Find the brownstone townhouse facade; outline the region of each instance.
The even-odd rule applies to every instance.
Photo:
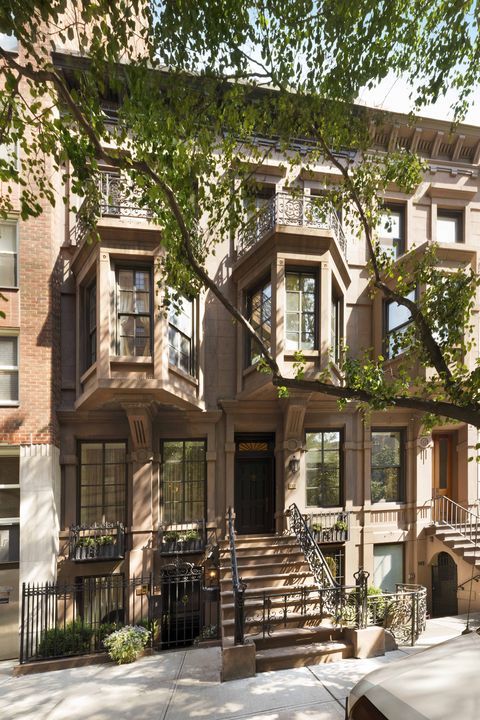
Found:
[[[99,174],[103,195],[98,227],[102,242],[90,243],[80,234],[74,214],[60,206],[24,223],[16,213],[0,223],[0,291],[7,297],[0,329],[0,654],[13,657],[18,649],[19,594],[22,583],[98,581],[114,576],[128,578],[153,574],[180,557],[206,569],[215,584],[214,545],[226,535],[226,509],[234,508],[237,535],[275,536],[287,530],[286,512],[293,502],[306,517],[339,583],[351,583],[359,566],[369,571],[371,584],[388,590],[405,581],[427,586],[430,613],[446,614],[464,611],[470,595],[478,606],[468,547],[449,543],[435,531],[432,497],[438,495],[475,513],[478,503],[478,465],[468,461],[478,440],[476,429],[460,424],[445,425],[426,435],[420,414],[406,409],[372,414],[367,422],[353,402],[341,411],[333,399],[313,392],[279,399],[268,375],[257,372],[255,348],[209,292],[167,314],[162,311],[161,230],[123,196],[120,175],[106,166]],[[315,216],[315,200],[335,177],[335,169],[320,163],[314,171],[285,170],[282,155],[274,153],[256,174],[259,189],[256,215],[237,239],[222,239],[207,268],[220,287],[250,317],[284,371],[291,373],[295,350],[303,350],[311,375],[337,357],[343,339],[354,354],[367,346],[394,356],[388,337],[409,322],[403,308],[369,296],[366,246],[343,229],[341,216],[332,209],[327,218]],[[376,132],[372,146],[379,154],[395,146],[419,152],[429,163],[421,185],[409,197],[394,188],[385,195],[386,216],[379,229],[381,244],[397,258],[406,253],[422,253],[430,242],[437,241],[439,262],[446,268],[477,268],[480,249],[480,127],[459,126],[452,135],[448,123],[420,118],[413,127],[405,116],[391,115]],[[478,350],[474,348],[468,361],[474,364]],[[478,305],[473,320],[478,333]]]

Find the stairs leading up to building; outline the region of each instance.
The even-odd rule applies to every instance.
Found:
[[[256,672],[305,666],[353,656],[353,647],[348,643],[344,642],[341,629],[334,627],[322,609],[321,598],[307,562],[295,536],[291,535],[241,535],[236,537],[235,542],[239,577],[246,585],[244,596],[245,620],[245,639],[256,644]],[[235,625],[235,610],[232,583],[231,559],[228,541],[220,541],[220,590],[222,637],[227,643],[232,641]]]
[[[473,564],[480,569],[480,536],[477,544],[468,539],[468,536],[463,526],[459,526],[455,528],[442,524],[436,524],[431,531],[435,536],[451,549],[459,556],[471,564]]]

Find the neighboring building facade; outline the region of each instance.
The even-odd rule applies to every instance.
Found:
[[[9,634],[4,657],[14,654],[19,582],[58,580],[68,583],[84,578],[146,575],[170,561],[167,532],[196,530],[209,545],[224,537],[226,508],[235,507],[238,534],[282,533],[287,526],[285,512],[293,501],[309,517],[324,552],[333,558],[337,579],[350,584],[358,567],[365,567],[373,585],[394,590],[395,582],[416,582],[428,587],[430,609],[435,615],[465,610],[470,594],[471,564],[431,533],[433,494],[445,495],[459,505],[478,507],[478,465],[468,461],[477,442],[477,430],[460,424],[445,425],[429,435],[422,434],[420,414],[406,409],[372,414],[367,424],[353,402],[340,412],[334,399],[318,394],[293,393],[280,400],[268,376],[256,371],[256,349],[219,303],[207,293],[166,316],[161,309],[161,232],[140,212],[123,203],[118,173],[105,168],[100,175],[105,198],[98,226],[102,242],[89,244],[78,233],[73,215],[46,207],[40,218],[23,222],[14,216],[0,225],[0,290],[8,299],[5,319],[0,320],[0,601],[0,632]],[[337,357],[343,338],[353,353],[367,347],[393,355],[388,334],[409,322],[401,307],[369,297],[366,244],[344,234],[338,213],[318,218],[312,200],[337,176],[330,166],[285,175],[279,155],[259,170],[258,216],[235,242],[225,239],[208,262],[209,273],[249,316],[285,373],[291,373],[295,350],[303,350],[309,376]],[[428,160],[430,169],[412,197],[392,189],[384,198],[391,217],[380,229],[381,244],[398,257],[414,248],[419,255],[431,240],[439,243],[439,261],[447,268],[478,268],[480,245],[480,128],[460,127],[451,138],[447,122],[420,120],[413,128],[398,114],[377,131],[373,146],[379,153],[396,146],[417,151]],[[113,551],[94,555],[84,551],[89,530]],[[204,562],[203,544],[185,547],[185,556],[197,563]],[[294,183],[304,194],[293,197],[283,190]]]

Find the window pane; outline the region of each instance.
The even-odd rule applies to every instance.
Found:
[[[18,371],[8,371],[0,369],[0,401],[16,402],[19,398],[18,381]]]
[[[437,217],[437,241],[440,242],[451,243],[460,242],[460,218],[457,216],[441,216],[440,213]]]
[[[18,337],[0,337],[0,367],[16,367],[18,363],[18,354],[17,356],[18,341]]]
[[[0,459],[0,485],[5,484],[19,484],[19,457],[5,457]]]
[[[20,514],[20,488],[14,488],[10,489],[0,489],[0,518],[17,518]]]
[[[382,213],[377,230],[378,234],[381,239],[386,238],[397,239],[401,237],[401,220],[402,214],[401,212],[392,210],[393,211]]]
[[[16,224],[4,223],[0,223],[0,252],[11,253],[17,253],[17,240],[16,238],[17,228]]]
[[[0,251],[0,287],[17,287],[16,272],[17,255],[13,254],[8,254]]]
[[[126,270],[120,269],[118,272],[118,285],[121,290],[129,290],[131,293],[133,290],[133,274],[131,270]]]
[[[19,562],[19,525],[8,525],[6,526],[0,526],[0,563],[15,562]]]
[[[395,302],[392,302],[387,305],[387,330],[390,331],[398,327],[407,323],[411,320],[411,314],[409,309]]]

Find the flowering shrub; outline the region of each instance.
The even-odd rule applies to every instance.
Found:
[[[140,652],[144,649],[148,642],[150,637],[150,633],[146,628],[139,626],[125,626],[107,636],[103,642],[108,651],[110,658],[118,664],[124,664],[134,662],[137,658]]]

